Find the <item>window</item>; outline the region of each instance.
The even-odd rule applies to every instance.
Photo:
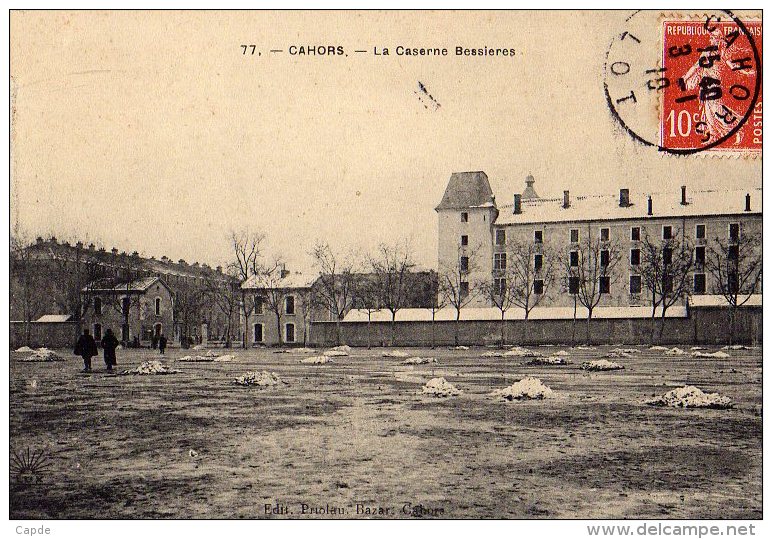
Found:
[[[499,245],[505,245],[506,243],[506,231],[502,229],[497,229],[496,232],[496,244]]]
[[[706,278],[705,274],[699,273],[694,273],[694,294],[705,294],[706,290]]]
[[[543,243],[543,232],[542,230],[538,230],[534,232],[534,243],[541,244]]]
[[[295,313],[295,300],[294,296],[290,295],[285,298],[285,314],[290,315],[294,315]]]
[[[534,257],[534,271],[537,272],[541,270],[543,265],[543,255],[541,254],[535,254]]]
[[[601,250],[600,255],[600,263],[601,267],[608,267],[610,262],[610,254],[609,250]]]
[[[460,282],[460,297],[463,298],[467,297],[469,294],[469,283],[465,281],[461,281],[463,282]]]
[[[579,265],[579,252],[577,251],[571,251],[570,254],[570,266],[573,267],[578,267]]]
[[[706,228],[704,224],[700,224],[696,225],[695,235],[696,239],[705,239],[706,235]]]
[[[506,270],[507,264],[507,257],[506,253],[494,253],[494,270]]]
[[[610,237],[610,229],[608,228],[601,228],[600,231],[600,240],[604,242],[605,242],[609,241]]]
[[[629,282],[629,288],[630,294],[636,295],[641,293],[642,287],[641,275],[630,275]]]
[[[640,253],[641,253],[640,249],[636,248],[630,250],[630,264],[634,266],[636,266],[640,265]]]
[[[122,311],[125,316],[128,312],[129,313],[131,301],[129,297],[123,297],[122,300]]]
[[[640,241],[640,227],[631,227],[631,241]]]
[[[729,226],[729,239],[734,242],[738,242],[740,234],[739,228],[739,224],[737,223],[731,223]]]
[[[506,289],[506,278],[495,278],[494,281],[494,294],[498,296],[504,296]]]
[[[665,241],[666,240],[672,239],[672,226],[668,225],[664,225],[662,231],[662,237]]]
[[[255,296],[254,301],[254,310],[255,314],[260,315],[264,314],[264,309],[263,298],[259,296]]]
[[[468,235],[462,235],[461,238],[461,245],[463,246],[467,246],[468,244]]]
[[[97,323],[96,322],[93,326],[93,337],[96,341],[100,341],[102,338],[102,328],[101,324]]]
[[[734,261],[738,260],[739,256],[739,246],[737,245],[731,245],[728,247],[727,254],[727,258]]]
[[[160,316],[161,312],[161,299],[160,297],[156,297],[154,303],[154,308],[155,314],[156,316]]]
[[[462,212],[461,215],[461,222],[468,222],[468,213],[466,212]]]
[[[667,274],[663,276],[663,289],[665,294],[672,294],[673,290],[673,278],[671,275]]]
[[[739,284],[738,273],[735,271],[729,271],[727,278],[727,282],[728,292],[731,294],[737,294],[739,291]]]
[[[285,326],[285,342],[290,343],[295,343],[295,323],[286,323]]]
[[[257,323],[253,325],[253,342],[263,342],[263,325],[259,323]]]
[[[94,312],[97,316],[102,314],[102,301],[100,297],[95,297],[94,300]]]
[[[569,279],[569,293],[572,294],[578,294],[579,290],[579,278],[576,276],[570,276]]]
[[[663,263],[664,265],[668,265],[672,264],[672,249],[668,247],[664,247],[662,253]]]
[[[695,249],[695,263],[698,265],[704,265],[705,263],[705,255],[706,251],[704,246],[697,246]]]
[[[579,229],[571,229],[570,232],[570,242],[573,243],[578,243],[579,241]]]
[[[541,295],[544,293],[544,281],[541,279],[535,279],[534,282],[534,294]]]
[[[465,272],[469,271],[469,257],[467,256],[462,256],[460,259],[460,271]]]
[[[599,281],[600,287],[600,293],[603,294],[609,294],[610,292],[610,277],[608,276],[601,276]]]

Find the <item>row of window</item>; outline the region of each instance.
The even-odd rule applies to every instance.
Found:
[[[292,343],[296,342],[295,323],[286,323],[284,326],[284,331],[283,342],[288,343]],[[264,340],[264,331],[263,324],[255,323],[253,326],[253,342],[258,343],[262,343]]]
[[[284,303],[283,307],[284,314],[289,315],[295,315],[295,296],[289,295],[284,298]],[[259,296],[255,296],[254,301],[254,310],[255,314],[260,315],[264,314],[264,300]]]
[[[103,310],[103,306],[101,297],[94,297],[94,311],[95,315],[101,315]],[[157,317],[161,315],[161,298],[157,297],[154,301],[154,313]],[[130,309],[131,302],[130,298],[124,297],[122,300],[122,310],[125,315]]]
[[[728,229],[728,236],[730,240],[735,242],[739,240],[740,234],[740,228],[739,223],[730,223]],[[495,245],[506,245],[506,229],[496,229],[495,234]],[[703,241],[706,237],[706,225],[698,223],[695,227],[695,238]],[[672,239],[674,231],[672,225],[662,225],[662,239],[667,240]],[[630,228],[630,241],[641,241],[641,227],[635,226]],[[599,229],[599,237],[602,242],[606,242],[610,241],[610,228],[604,227]],[[576,228],[569,231],[570,243],[578,243],[580,240],[580,230]],[[543,230],[534,230],[534,243],[539,244],[543,243],[544,238],[544,234]],[[464,246],[468,245],[468,235],[461,235],[461,245]]]

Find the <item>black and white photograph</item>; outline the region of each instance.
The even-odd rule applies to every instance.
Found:
[[[9,10],[8,511],[11,534],[65,536],[96,521],[281,520],[512,520],[512,524],[563,523],[566,536],[755,536],[763,529],[762,116],[762,10],[677,9],[549,10],[520,10]]]

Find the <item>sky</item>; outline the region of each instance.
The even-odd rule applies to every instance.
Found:
[[[625,186],[656,190],[761,184],[761,159],[663,155],[630,139],[610,113],[602,89],[604,57],[614,35],[622,28],[627,12],[444,12],[440,13],[324,12],[46,12],[14,12],[11,17],[11,210],[12,224],[30,236],[52,235],[155,256],[219,265],[230,261],[229,231],[246,229],[266,235],[266,256],[283,258],[293,270],[311,269],[310,250],[316,240],[328,241],[335,249],[371,253],[379,243],[409,242],[420,267],[437,267],[437,217],[434,210],[453,171],[485,170],[499,201],[509,203],[531,173],[540,195],[612,193]],[[347,56],[297,56],[288,53],[290,45],[342,46]],[[455,47],[515,49],[513,57],[457,57]],[[396,47],[448,47],[448,57],[396,57]],[[242,44],[255,44],[257,54],[243,54]],[[374,56],[373,47],[390,49],[390,56]],[[419,90],[419,81],[438,103],[433,103]]]

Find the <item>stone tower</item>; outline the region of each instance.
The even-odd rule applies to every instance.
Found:
[[[487,175],[481,171],[472,172],[458,172],[452,174],[440,204],[435,209],[438,214],[438,271],[441,276],[445,272],[453,273],[459,266],[463,257],[468,259],[469,271],[466,277],[472,290],[476,282],[491,280],[493,260],[493,224],[498,216],[498,211]],[[488,302],[482,297],[478,297],[468,306],[485,306]]]

